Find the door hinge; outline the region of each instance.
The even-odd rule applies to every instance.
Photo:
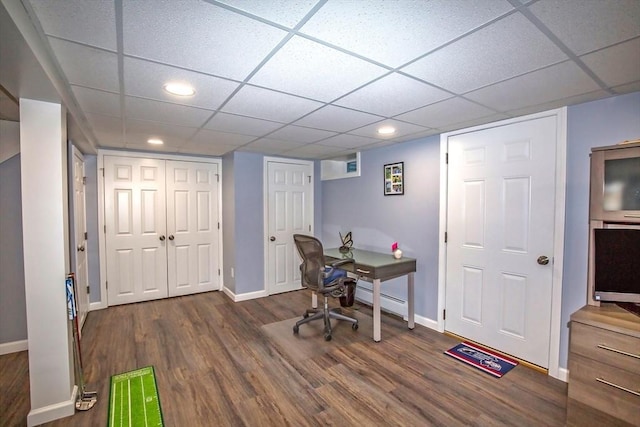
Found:
[[[222,275],[221,274],[221,270],[219,268],[218,270],[218,276]]]
[[[86,290],[87,294],[90,294],[90,286],[86,286]]]
[[[108,281],[105,281],[105,286],[107,290],[108,288]]]
[[[446,320],[446,309],[443,309],[443,320]]]
[[[218,222],[217,225],[218,231],[220,228],[220,222]]]
[[[85,175],[82,179],[83,186],[84,185],[86,185],[87,178]]]
[[[311,175],[308,176],[309,182],[311,185]]]
[[[448,234],[445,230],[444,235],[444,243],[447,243],[448,239]]]
[[[86,232],[84,232],[84,239],[87,240],[88,240],[88,233]]]
[[[308,231],[311,232],[311,225],[308,226]]]
[[[216,176],[217,183],[218,182],[220,182],[220,178],[219,174],[215,174]]]
[[[103,229],[104,234],[106,234],[106,224],[105,226],[104,224]]]
[[[445,163],[448,164],[449,162],[449,153],[445,153]]]
[[[104,168],[102,168],[100,169],[103,177],[105,176]]]

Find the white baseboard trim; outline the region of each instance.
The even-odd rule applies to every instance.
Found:
[[[108,308],[108,306],[106,302],[100,301],[98,302],[91,302],[89,305],[89,311],[94,311]]]
[[[27,416],[27,427],[37,426],[52,421],[74,415],[75,411],[75,404],[77,397],[78,387],[74,386],[69,400],[64,401],[36,409],[31,409]]]
[[[268,292],[266,290],[250,292],[242,294],[236,294],[226,287],[222,289],[224,293],[235,302],[245,301],[264,297],[268,296]]]
[[[430,319],[422,316],[414,315],[415,319],[415,323],[419,324],[435,331],[438,332],[438,324],[437,320]]]
[[[21,340],[19,341],[9,342],[0,344],[0,355],[3,355],[28,350],[28,340]]]
[[[564,382],[569,382],[569,370],[566,368],[559,368],[558,371],[558,377],[557,375],[556,379],[560,380]]]
[[[381,309],[402,317],[406,320],[407,310],[406,302],[391,296],[381,293]],[[373,291],[367,287],[357,286],[356,289],[356,299],[370,305],[373,305]]]

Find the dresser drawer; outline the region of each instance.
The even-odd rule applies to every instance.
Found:
[[[631,336],[613,332],[575,322],[571,322],[570,354],[578,354],[591,359],[632,372],[640,374],[640,339]]]
[[[572,353],[569,362],[569,370],[570,376],[569,380],[568,397],[589,406],[632,424],[640,426],[640,373],[634,373],[614,367],[602,364],[599,360],[595,360]],[[622,388],[635,392],[626,391]]]

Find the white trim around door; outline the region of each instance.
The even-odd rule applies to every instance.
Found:
[[[507,125],[533,119],[552,116],[556,118],[557,126],[555,193],[554,246],[553,273],[550,341],[548,371],[549,375],[562,380],[565,376],[559,366],[561,330],[562,292],[564,236],[565,201],[567,125],[567,108],[563,108],[455,131],[447,133],[441,135],[440,152],[441,163],[440,178],[440,213],[439,217],[440,229],[438,291],[438,310],[437,317],[438,331],[444,332],[445,328],[444,312],[446,299],[447,248],[444,239],[447,228],[448,173],[446,163],[447,157],[448,138],[454,135]]]

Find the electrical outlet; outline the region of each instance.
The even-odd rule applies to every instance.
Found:
[[[233,267],[232,266],[230,270],[231,278],[234,278],[235,276],[235,272]]]

